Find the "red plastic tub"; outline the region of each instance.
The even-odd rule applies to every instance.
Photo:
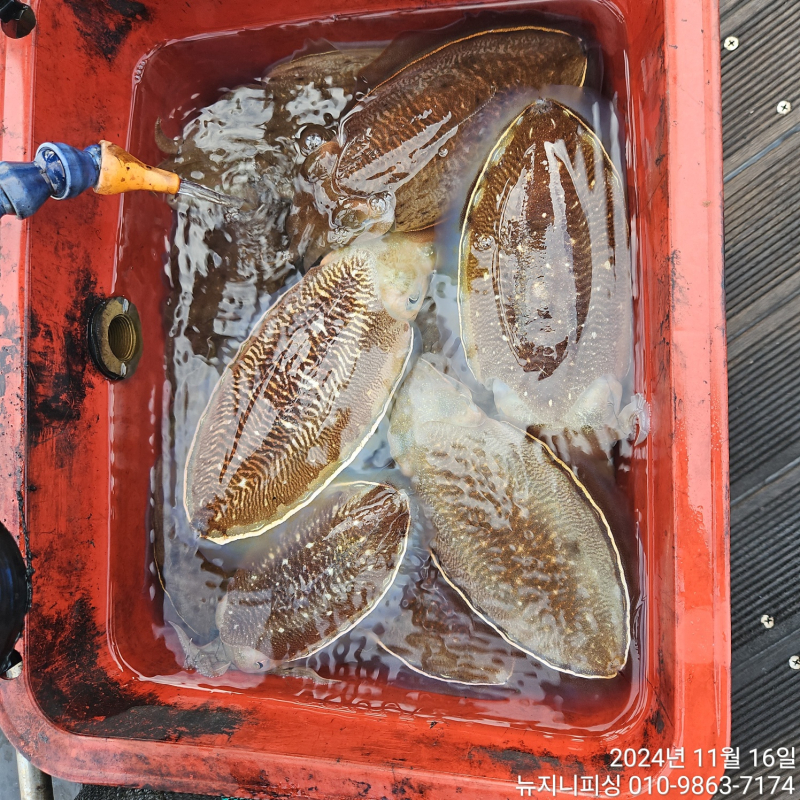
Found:
[[[653,428],[645,445],[636,450],[630,484],[642,552],[637,669],[625,690],[597,689],[585,708],[488,721],[470,698],[426,692],[408,707],[408,693],[386,687],[382,709],[295,697],[290,680],[276,677],[224,691],[199,681],[168,680],[179,669],[154,620],[146,525],[150,472],[158,456],[163,377],[163,259],[172,211],[150,194],[106,199],[88,194],[65,204],[50,203],[27,223],[5,218],[0,222],[0,519],[32,550],[35,600],[25,627],[22,677],[0,683],[0,724],[12,743],[47,772],[75,781],[260,797],[367,798],[504,798],[551,795],[550,780],[606,797],[618,778],[621,795],[682,793],[679,777],[712,794],[723,763],[707,754],[729,744],[729,639],[726,374],[722,274],[722,206],[718,21],[716,0],[551,0],[512,6],[579,18],[593,27],[607,63],[607,93],[618,93],[629,145],[627,174],[637,281],[637,388],[649,401]],[[53,140],[84,146],[103,138],[118,142],[151,163],[160,160],[151,134],[156,116],[179,119],[301,47],[306,38],[340,41],[386,41],[402,31],[443,27],[470,9],[502,8],[502,4],[400,0],[361,0],[134,2],[108,0],[34,3],[40,25],[28,40],[0,40],[1,159],[30,160],[39,142]],[[146,353],[133,379],[113,386],[94,369],[87,354],[85,320],[99,298],[116,294],[133,299],[143,320]]]

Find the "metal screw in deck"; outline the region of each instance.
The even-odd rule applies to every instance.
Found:
[[[764,613],[760,619],[761,623],[763,624],[765,628],[769,629],[774,626],[774,617]]]
[[[800,670],[800,655],[792,655],[789,660],[789,665],[792,669],[796,670]]]
[[[733,51],[737,49],[739,45],[739,39],[735,36],[727,36],[723,43],[723,47],[728,51]]]
[[[781,115],[786,115],[791,111],[792,107],[791,102],[787,100],[782,100],[777,104],[776,109],[777,113]]]

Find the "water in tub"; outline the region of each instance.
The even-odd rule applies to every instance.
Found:
[[[431,713],[440,694],[468,696],[487,720],[558,726],[593,708],[632,704],[640,668],[640,555],[627,479],[633,450],[646,436],[646,403],[633,391],[634,277],[625,191],[624,132],[613,102],[592,89],[588,44],[565,32],[536,25],[444,30],[439,40],[406,38],[392,47],[320,46],[267,70],[262,80],[228,92],[196,115],[176,141],[157,134],[170,170],[245,201],[239,212],[177,199],[170,265],[172,287],[166,308],[168,404],[162,426],[163,455],[152,476],[156,504],[154,552],[177,672],[169,680],[236,690],[278,675],[309,701]]]

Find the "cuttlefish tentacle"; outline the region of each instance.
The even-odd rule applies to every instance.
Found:
[[[307,163],[299,183],[288,225],[297,250],[310,264],[323,248],[343,245],[365,230],[386,231],[395,223],[397,231],[416,231],[434,225],[448,206],[450,193],[475,151],[465,140],[472,122],[480,118],[485,125],[494,99],[504,91],[523,91],[555,84],[583,85],[588,61],[581,40],[565,32],[528,25],[482,32],[451,41],[409,63],[373,89],[342,119],[337,138],[320,148]]]
[[[398,395],[392,416],[389,439],[392,454],[405,474],[409,475],[437,530],[432,549],[442,573],[469,606],[511,644],[557,670],[587,678],[611,678],[626,664],[630,642],[630,600],[620,556],[604,514],[572,472],[542,443],[512,425],[492,419],[475,406],[466,387],[441,374],[426,357],[420,359]]]
[[[527,107],[503,133],[485,164],[466,207],[460,245],[458,297],[461,333],[468,364],[476,379],[493,389],[499,411],[522,425],[561,429],[607,426],[618,430],[621,382],[629,372],[632,358],[632,298],[630,256],[624,193],[618,173],[603,146],[588,124],[568,108],[552,100],[540,100]]]
[[[275,526],[308,503],[355,457],[381,421],[410,357],[413,335],[409,322],[419,310],[434,263],[433,245],[420,238],[396,235],[347,248],[311,271],[268,310],[221,377],[199,422],[186,465],[184,499],[188,518],[202,537],[223,541],[257,535]]]

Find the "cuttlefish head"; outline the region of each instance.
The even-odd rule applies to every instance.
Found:
[[[419,359],[401,388],[391,417],[388,437],[391,453],[404,473],[413,475],[411,460],[422,444],[431,444],[437,437],[440,424],[465,428],[475,428],[485,424],[486,416],[474,402],[467,387],[442,373],[443,363],[434,355],[426,354]]]
[[[344,251],[334,251],[323,259],[322,264],[348,257],[349,252],[367,254],[374,271],[374,282],[378,296],[388,314],[399,321],[409,322],[415,318],[420,309],[426,293],[430,277],[435,265],[435,252],[432,235],[425,233],[393,234],[377,238],[360,239]]]
[[[431,274],[435,266],[435,253],[432,236],[424,234],[397,234],[385,237],[374,245],[377,257],[375,263],[378,292],[386,310],[393,318],[402,321],[411,321],[417,316],[425,296]]]
[[[401,398],[413,411],[415,422],[420,425],[430,422],[444,422],[461,427],[475,427],[483,421],[485,415],[473,401],[470,392],[466,386],[443,373],[443,359],[432,354],[425,354],[418,361],[402,388]]]
[[[362,194],[337,188],[334,174],[341,146],[336,139],[317,148],[307,159],[297,180],[296,190],[287,224],[291,239],[291,249],[304,266],[310,266],[326,250],[345,247],[361,235],[380,236],[392,229],[395,217],[395,194],[388,190]]]

